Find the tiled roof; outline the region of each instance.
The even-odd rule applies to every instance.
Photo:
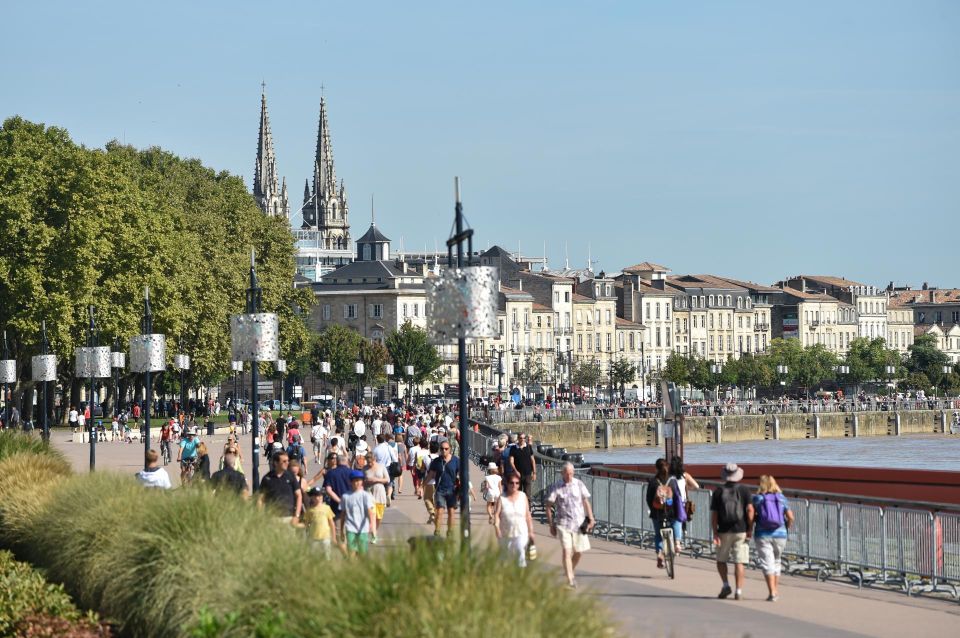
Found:
[[[544,312],[544,311],[548,312],[552,312],[552,308],[542,304],[538,303],[533,303],[531,308],[535,311]]]
[[[815,293],[805,292],[788,287],[781,290],[786,294],[804,301],[815,301],[832,302],[836,303],[838,300],[828,295],[821,293]]]
[[[907,306],[915,304],[954,303],[960,303],[960,289],[929,289],[927,290],[913,290],[901,291],[891,294],[891,305],[895,305]]]
[[[572,297],[572,301],[577,302],[593,302],[593,299],[584,295],[577,293],[573,293]]]
[[[629,329],[644,330],[647,328],[640,324],[630,321],[618,316],[615,323],[616,327],[624,329]]]
[[[623,272],[640,272],[644,271],[663,272],[667,272],[670,270],[664,266],[647,261],[635,265],[623,268]]]
[[[759,292],[773,293],[780,292],[779,288],[736,279],[728,277],[716,277],[736,286],[751,290],[755,290]]]
[[[840,277],[816,275],[800,275],[802,278],[826,285],[839,287],[842,288],[847,288],[851,286],[864,286],[865,284]]]

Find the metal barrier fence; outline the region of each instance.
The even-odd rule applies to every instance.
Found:
[[[944,512],[898,507],[835,502],[803,498],[789,498],[789,505],[795,517],[785,550],[784,567],[790,573],[812,573],[819,579],[842,576],[858,584],[894,586],[909,594],[944,591],[960,601],[960,512]],[[596,525],[594,536],[652,548],[655,528],[646,505],[646,482],[591,475],[588,468],[576,468],[577,475],[590,490]],[[695,505],[695,514],[686,524],[684,546],[693,556],[713,556],[715,552],[710,517],[711,491],[688,489],[688,497]],[[537,454],[537,475],[533,485],[534,497],[531,506],[536,517],[545,520],[544,499],[553,485],[561,479],[562,461]],[[494,438],[478,432],[469,432],[472,455],[476,463],[491,457]],[[756,557],[751,546],[751,562],[755,563]]]
[[[909,411],[932,410],[960,411],[960,399],[889,400],[885,401],[868,399],[864,401],[854,400],[839,401],[833,400],[738,402],[720,403],[708,403],[682,406],[681,410],[685,416],[711,416],[810,413]],[[663,408],[657,404],[617,407],[535,408],[488,410],[485,414],[486,421],[494,425],[516,423],[616,419],[660,418]],[[950,416],[954,421],[960,416],[958,412]]]

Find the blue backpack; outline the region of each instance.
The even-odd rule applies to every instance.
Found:
[[[757,529],[764,531],[773,531],[785,525],[783,507],[781,503],[779,494],[775,493],[767,493],[762,495],[762,499],[757,510]]]

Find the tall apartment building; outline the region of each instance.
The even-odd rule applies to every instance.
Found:
[[[886,291],[876,287],[838,277],[815,275],[798,275],[779,282],[782,287],[806,292],[824,294],[832,297],[843,303],[852,305],[855,309],[857,325],[857,336],[870,339],[879,337],[887,339],[887,315],[888,295]]]

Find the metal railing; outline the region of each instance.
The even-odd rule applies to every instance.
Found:
[[[940,592],[960,601],[960,511],[916,504],[912,507],[884,504],[869,504],[793,496],[788,501],[796,520],[790,530],[783,561],[787,573],[812,574],[819,580],[834,577],[847,578],[861,587],[865,585],[891,586],[909,594]],[[635,473],[634,480],[591,475],[587,466],[575,470],[590,492],[596,524],[593,534],[610,540],[652,548],[655,530],[646,505],[647,476]],[[685,551],[696,557],[709,557],[715,554],[710,517],[711,490],[707,489],[688,489],[688,498],[695,503],[696,513],[686,524],[684,535]],[[545,520],[544,499],[553,485],[561,480],[562,460],[538,453],[532,510],[541,521]],[[480,464],[492,459],[492,446],[498,431],[482,425],[483,432],[469,432],[472,457]],[[751,546],[751,564],[756,564],[755,550]],[[856,497],[842,497],[854,501]]]
[[[708,402],[684,405],[680,408],[685,416],[712,416],[817,413],[884,412],[928,410],[960,411],[960,399],[940,399],[918,399],[881,401],[876,399],[841,401],[832,400],[788,401],[768,401]],[[521,409],[508,408],[503,410],[491,409],[484,413],[485,419],[492,424],[504,424],[543,421],[562,421],[618,419],[660,418],[662,407],[657,403],[633,404],[625,406],[600,407],[596,406],[567,408],[526,407]]]

